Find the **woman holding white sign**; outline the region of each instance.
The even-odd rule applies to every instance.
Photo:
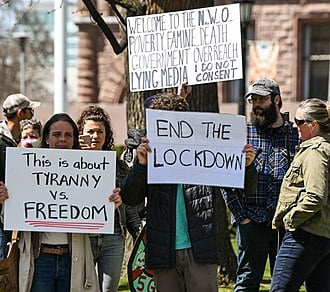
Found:
[[[115,217],[114,234],[96,234],[90,235],[94,260],[97,265],[100,289],[104,292],[116,292],[117,290],[120,277],[125,248],[126,226],[129,222],[137,234],[141,225],[141,221],[135,207],[130,207],[121,205],[120,208],[116,208]],[[98,150],[109,151],[114,149],[114,142],[113,133],[108,115],[101,107],[95,106],[88,106],[81,114],[77,123],[80,136],[79,140],[81,149],[90,150]],[[116,175],[117,185],[126,175],[129,169],[123,161],[117,159],[117,168]]]
[[[93,261],[91,246],[88,234],[81,234],[54,232],[21,232],[19,244],[20,253],[19,274],[19,291],[44,292],[95,291],[99,291],[98,283]],[[60,113],[52,116],[46,123],[43,129],[41,147],[44,148],[67,149],[79,149],[78,133],[78,129],[71,117],[64,113]],[[8,198],[7,189],[5,185],[0,183],[0,197]],[[117,206],[121,204],[121,200],[120,196],[112,196],[108,199]]]

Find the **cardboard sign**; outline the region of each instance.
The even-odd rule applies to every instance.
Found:
[[[131,17],[127,18],[129,73],[131,92],[165,88],[178,86],[187,80],[190,85],[237,79],[242,79],[242,64],[239,3],[230,5],[218,6],[159,14]]]
[[[153,270],[146,269],[145,264],[145,249],[147,240],[146,239],[146,224],[142,230],[135,243],[129,260],[127,268],[129,285],[131,292],[155,292],[156,290],[155,284],[153,276]]]
[[[161,183],[179,183],[244,188],[245,156],[241,151],[246,143],[246,125],[244,116],[226,114],[208,113],[161,111],[157,110],[147,109],[146,115],[147,119],[147,134],[152,151],[148,157],[148,183],[152,184]]]
[[[9,230],[55,232],[96,233],[114,233],[114,203],[110,203],[108,199],[115,185],[116,165],[116,153],[112,151],[94,151],[22,148],[6,148],[6,185],[8,189],[9,199],[5,201],[4,218],[4,229]]]

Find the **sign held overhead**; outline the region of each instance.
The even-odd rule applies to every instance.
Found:
[[[190,85],[237,79],[242,79],[242,65],[239,4],[227,5],[166,13],[133,17],[129,17],[127,22],[128,40],[128,51],[130,86],[131,92],[138,91],[175,87],[187,81]]]

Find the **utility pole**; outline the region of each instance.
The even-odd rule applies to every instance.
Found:
[[[25,56],[26,42],[27,38],[28,40],[29,34],[28,32],[14,32],[13,34],[13,38],[15,38],[19,41],[20,51],[20,93],[25,94]]]

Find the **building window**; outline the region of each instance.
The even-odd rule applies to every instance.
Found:
[[[314,23],[312,24],[304,24],[302,33],[303,43],[303,71],[302,94],[304,99],[312,97],[317,97],[326,100],[330,100],[330,33],[329,35],[330,27],[330,23],[319,24]]]

